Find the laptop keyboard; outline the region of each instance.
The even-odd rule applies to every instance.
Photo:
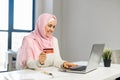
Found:
[[[74,67],[70,67],[70,70],[81,71],[85,70],[86,68],[86,66],[76,66]]]

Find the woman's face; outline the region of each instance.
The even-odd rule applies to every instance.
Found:
[[[56,21],[54,20],[52,21],[51,21],[46,25],[45,30],[46,33],[46,37],[50,37],[54,31],[56,23]]]

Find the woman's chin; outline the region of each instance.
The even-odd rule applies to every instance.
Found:
[[[50,38],[52,37],[52,35],[48,35],[45,37]]]

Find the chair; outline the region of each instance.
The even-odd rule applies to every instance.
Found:
[[[112,53],[112,63],[115,64],[120,64],[120,50],[113,50]],[[114,80],[120,80],[120,77],[119,77]]]
[[[120,64],[120,50],[113,50],[112,53],[112,63],[119,64]]]
[[[16,69],[16,52],[12,50],[8,50],[7,52],[8,56],[8,71],[12,71]]]
[[[16,64],[16,70],[20,70],[21,68],[19,62],[19,53],[17,52]]]

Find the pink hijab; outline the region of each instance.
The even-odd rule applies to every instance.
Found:
[[[37,40],[41,50],[44,50],[42,49],[52,47],[53,49],[53,36],[52,35],[48,38],[47,36],[46,38],[45,27],[51,19],[51,18],[55,18],[53,19],[56,20],[56,17],[54,15],[46,13],[45,13],[41,15],[40,15],[37,21],[36,20],[36,25],[35,29],[32,33],[31,37],[32,37]]]
[[[46,37],[45,28],[45,27],[51,19],[51,18],[57,21],[55,16],[51,14],[45,13],[41,15],[40,15],[37,20],[35,26],[35,30],[30,33],[30,35],[29,35],[25,37],[24,37],[22,45],[19,51],[19,56],[21,68],[22,67],[26,66],[26,61],[30,59],[38,60],[37,59],[39,58],[39,54],[43,51],[44,48],[53,48],[53,36],[51,35],[50,37]],[[29,45],[25,43],[30,42]],[[27,40],[25,39],[26,37],[27,39]],[[31,47],[30,48],[30,49],[27,48]],[[28,40],[29,39],[31,40]]]

